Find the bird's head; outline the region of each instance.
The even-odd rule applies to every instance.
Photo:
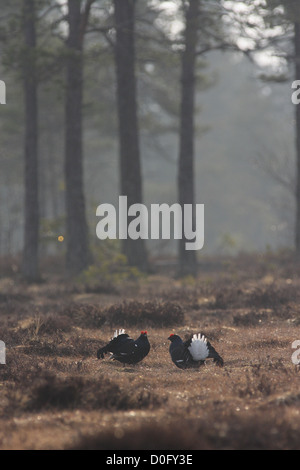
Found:
[[[181,338],[177,335],[172,333],[168,338],[169,341],[170,339],[171,343],[174,342],[179,341],[177,340],[181,341]]]
[[[146,337],[147,337],[147,331],[141,331],[141,336]]]

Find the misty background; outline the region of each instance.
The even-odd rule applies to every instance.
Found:
[[[260,165],[260,154],[276,158],[282,165],[279,171],[285,172],[287,158],[292,169],[294,162],[294,106],[291,101],[291,83],[278,84],[262,82],[259,77],[260,68],[238,53],[227,53],[214,52],[206,59],[207,65],[206,71],[213,81],[209,88],[197,93],[196,178],[197,203],[205,203],[205,244],[201,253],[230,252],[275,249],[293,244],[293,199],[287,190]],[[113,70],[98,81],[95,69],[95,76],[91,73],[85,99],[85,187],[90,234],[96,240],[95,230],[97,221],[95,213],[97,205],[105,202],[117,204],[119,194],[118,179],[118,144],[116,138],[116,113],[114,103]],[[1,171],[0,244],[1,254],[15,254],[21,251],[23,238],[22,137],[23,125],[18,104],[21,93],[20,87],[7,72],[1,75],[7,86],[7,104],[1,106]],[[52,239],[51,250],[58,248],[56,234],[47,229],[46,221],[62,217],[64,212],[64,188],[62,162],[63,136],[61,89],[43,90],[47,103],[42,113],[41,172],[41,199],[44,223],[44,238]],[[145,204],[166,202],[170,204],[176,201],[176,170],[178,138],[176,133],[167,132],[152,139],[146,126],[141,126],[141,147],[145,192]],[[149,247],[157,255],[161,253],[174,253],[174,242],[149,242]],[[139,94],[140,106],[147,106],[147,99],[140,89]],[[107,108],[99,123],[97,113],[105,104]]]
[[[294,243],[295,207],[294,187],[295,171],[295,108],[291,101],[291,78],[280,83],[262,79],[263,74],[280,69],[278,59],[266,50],[249,59],[240,51],[211,51],[201,57],[197,69],[196,113],[195,118],[195,203],[205,204],[205,243],[200,255],[225,254],[236,254],[241,251],[263,251],[285,247],[292,248]],[[137,41],[136,50],[137,92],[144,202],[149,208],[152,203],[173,203],[177,201],[178,146],[180,66],[175,54],[166,48],[149,50],[143,41]],[[120,192],[118,126],[115,68],[112,51],[98,33],[93,33],[85,39],[83,116],[84,188],[90,241],[96,245],[100,243],[96,236],[96,207],[103,203],[111,203],[117,206]],[[40,238],[44,254],[62,254],[65,245],[57,238],[65,236],[64,123],[64,98],[66,89],[63,67],[59,68],[39,84],[39,176]],[[1,163],[0,184],[0,255],[15,255],[22,252],[24,235],[24,187],[23,183],[24,161],[24,120],[22,83],[15,66],[14,60],[8,46],[4,60],[0,57],[1,79],[5,81],[7,89],[6,105],[0,106],[0,159]],[[162,240],[146,242],[151,256],[176,255],[177,242]],[[180,19],[170,6],[166,9],[165,24],[172,30],[180,29]],[[49,40],[48,33],[38,32],[41,42]],[[145,31],[139,25],[139,11],[137,17],[138,33]],[[63,36],[66,25],[61,22],[60,31]],[[51,39],[55,50],[55,39]]]

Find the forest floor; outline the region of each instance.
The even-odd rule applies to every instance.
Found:
[[[293,342],[300,339],[300,270],[287,256],[275,257],[269,255],[243,256],[230,260],[214,260],[201,264],[198,279],[178,280],[162,271],[134,283],[124,283],[115,289],[96,287],[92,289],[49,275],[44,283],[26,286],[12,273],[6,272],[0,279],[0,339],[6,343],[6,365],[0,365],[0,449],[81,449],[130,450],[255,449],[300,449],[300,369],[292,362]],[[168,336],[173,332],[183,337],[202,331],[225,361],[224,368],[218,367],[210,360],[198,370],[180,370],[170,361]],[[149,355],[139,364],[128,367],[110,359],[96,360],[96,350],[110,339],[115,329],[123,327],[131,337],[137,338],[141,330],[147,330],[151,348]]]

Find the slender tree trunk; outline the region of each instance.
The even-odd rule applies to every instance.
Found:
[[[295,115],[296,123],[296,162],[297,168],[296,175],[297,173],[296,186],[296,212],[295,235],[295,244],[297,257],[300,258],[300,106],[295,106],[295,110],[296,116]],[[295,45],[295,79],[300,81],[300,23],[295,23],[294,31],[295,31],[294,37]]]
[[[24,43],[26,47],[26,55],[23,70],[25,117],[25,214],[24,245],[22,265],[22,271],[26,281],[33,282],[39,279],[38,257],[39,235],[39,202],[38,179],[38,122],[37,81],[35,61],[36,38],[35,15],[35,0],[23,0],[24,36]]]
[[[82,118],[83,78],[83,34],[82,29],[81,0],[68,0],[68,13],[69,33],[67,41],[67,46],[69,50],[66,60],[66,91],[65,114],[65,171],[66,193],[66,242],[67,246],[66,261],[67,270],[69,275],[76,275],[89,265],[88,229],[86,220],[83,175]]]
[[[185,43],[185,48],[182,54],[181,93],[180,124],[180,138],[178,184],[179,202],[182,208],[186,204],[195,204],[194,173],[194,125],[195,103],[195,77],[196,57],[197,37],[199,13],[199,0],[190,0],[186,14]],[[197,271],[196,251],[186,251],[185,246],[186,240],[184,236],[179,243],[179,273],[181,276],[190,275],[195,275]]]
[[[120,173],[120,187],[122,196],[127,196],[128,206],[137,203],[142,203],[142,181],[140,155],[138,122],[137,111],[137,91],[135,71],[135,43],[134,39],[135,21],[135,0],[114,0],[114,8],[116,32],[115,58],[117,81],[117,94],[119,129]],[[132,240],[128,238],[122,241],[123,244],[122,249],[127,258],[129,264],[137,267],[142,270],[148,270],[148,264],[145,243],[143,239]]]

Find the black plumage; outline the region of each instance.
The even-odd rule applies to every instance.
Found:
[[[177,367],[183,369],[192,368],[196,368],[204,364],[207,358],[212,358],[217,365],[221,367],[224,365],[224,361],[203,334],[194,335],[188,340],[184,342],[178,335],[172,334],[168,338],[171,342],[169,352],[172,360]]]
[[[125,330],[116,330],[114,336],[108,344],[97,351],[97,357],[98,359],[102,358],[103,360],[105,354],[111,353],[110,359],[116,360],[124,364],[135,364],[139,362],[145,358],[148,354],[150,350],[150,344],[147,335],[147,331],[142,331],[139,337],[135,340],[129,337],[129,335],[125,333]]]

